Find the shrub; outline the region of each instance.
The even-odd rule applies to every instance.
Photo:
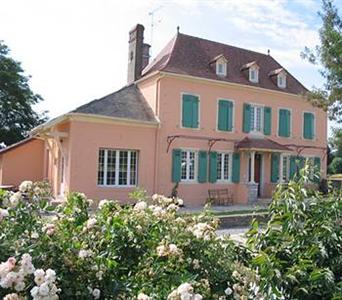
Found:
[[[56,281],[50,290],[57,291],[54,297],[65,299],[176,299],[232,299],[238,295],[249,295],[256,299],[260,296],[257,289],[257,275],[239,260],[239,253],[247,253],[244,249],[234,244],[229,238],[216,236],[217,222],[208,212],[198,216],[180,215],[176,213],[181,200],[155,195],[149,200],[143,192],[134,194],[147,201],[138,200],[134,206],[121,207],[117,202],[104,200],[99,203],[99,208],[92,214],[89,209],[93,202],[78,192],[70,194],[65,204],[54,209],[49,207],[44,197],[45,193],[38,194],[37,184],[25,183],[19,193],[3,193],[1,199],[3,208],[0,212],[0,261],[6,262],[11,257],[18,260],[24,255],[30,255],[34,269],[43,270],[52,269],[56,274]],[[34,275],[30,274],[23,290],[18,290],[12,285],[0,285],[0,296],[15,299],[13,295],[32,297],[38,291],[35,287]]]
[[[341,280],[342,266],[342,198],[340,193],[332,192],[325,196],[314,190],[308,191],[305,187],[308,177],[309,171],[306,166],[301,172],[301,176],[286,186],[278,186],[269,210],[269,221],[265,229],[260,230],[256,221],[249,233],[248,244],[255,254],[251,262],[252,266],[259,270],[261,279],[260,285],[264,293],[272,299],[323,299],[342,298],[342,284]]]

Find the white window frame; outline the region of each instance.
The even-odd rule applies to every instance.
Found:
[[[217,61],[216,64],[216,74],[219,76],[226,76],[227,74],[227,63],[221,60],[222,61]],[[222,66],[222,71],[220,71],[220,66]]]
[[[184,180],[182,177],[182,165],[181,166],[181,182],[184,183],[197,183],[198,167],[198,150],[192,149],[181,149],[181,163],[182,164],[182,159],[183,161],[182,153],[184,152],[188,153],[186,155],[186,177]],[[194,178],[192,179],[190,179],[190,153],[194,153]]]
[[[249,68],[249,81],[254,83],[258,83],[259,75],[258,77],[259,73],[259,68],[255,66],[253,66]],[[252,79],[252,75],[254,71],[255,77],[253,78]]]
[[[290,161],[291,155],[281,155],[281,159],[282,159],[281,163],[283,164],[282,168],[283,168],[283,174],[279,174],[281,175],[281,182],[289,182],[290,176]],[[285,157],[286,158],[287,158],[286,165],[286,167],[283,163]],[[286,178],[284,178],[284,170],[286,170]]]
[[[277,76],[277,86],[280,88],[286,88],[286,74],[282,73],[279,73]]]
[[[232,181],[232,165],[233,161],[232,159],[233,157],[232,152],[228,151],[217,151],[217,155],[221,154],[221,172],[220,170],[221,175],[219,179],[217,175],[217,178],[216,183],[231,183]],[[225,156],[228,155],[229,157],[228,164],[229,162],[228,169],[228,179],[224,179],[224,156]]]
[[[100,148],[99,151],[102,150],[104,151],[104,160],[103,179],[103,183],[97,183],[97,185],[103,187],[136,187],[138,183],[138,169],[139,153],[137,150],[119,149]],[[107,179],[108,157],[108,151],[115,151],[115,184],[107,184]],[[119,180],[120,160],[120,152],[127,152],[127,184],[123,185],[124,184],[119,184]],[[135,180],[135,184],[130,184],[131,174],[131,155],[132,151],[136,153],[136,164],[135,173],[136,175]],[[98,163],[98,167],[97,171],[99,169],[99,165]],[[98,156],[99,154],[101,152],[98,152]],[[98,182],[98,176],[97,178],[97,182]]]
[[[200,95],[192,92],[187,92],[185,91],[181,92],[180,101],[180,128],[188,130],[200,130],[201,128],[201,100]],[[198,127],[194,128],[186,127],[183,126],[183,96],[185,95],[189,95],[193,96],[198,97],[199,104],[198,107]]]
[[[254,104],[255,103],[250,103],[251,109],[260,108],[261,108],[260,125],[260,130],[255,130],[257,121],[256,115],[254,112],[253,127],[251,123],[251,132],[256,133],[263,133],[264,121],[264,105]],[[250,121],[252,121],[251,119]]]

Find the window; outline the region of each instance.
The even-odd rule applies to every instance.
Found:
[[[263,111],[263,107],[261,106],[251,105],[250,116],[250,130],[253,131],[258,132],[262,131]]]
[[[226,72],[227,74],[226,70],[227,66],[225,62],[217,62],[216,65],[216,74],[220,76],[226,76]]]
[[[187,128],[199,128],[199,97],[194,95],[184,94],[182,98],[182,127]]]
[[[308,163],[309,169],[308,180],[309,182],[313,182],[315,179],[315,162],[314,157],[307,157],[305,158],[307,165]]]
[[[286,88],[286,75],[283,73],[281,73],[277,75],[277,84],[279,88]]]
[[[181,181],[195,181],[197,169],[196,171],[196,159],[197,153],[194,151],[186,150],[182,150],[181,155]]]
[[[283,162],[282,160],[283,166],[283,171],[282,178],[283,182],[288,182],[290,177],[290,157],[288,156],[283,156],[282,158]]]
[[[279,109],[278,128],[278,135],[281,137],[290,137],[291,135],[291,111],[288,109]]]
[[[230,181],[230,174],[231,158],[231,154],[229,153],[217,153],[217,180],[220,181]]]
[[[137,160],[138,158],[137,151],[127,150],[123,150],[99,149],[98,168],[98,185],[107,186],[135,186],[137,183]]]
[[[303,135],[304,139],[314,139],[315,133],[315,117],[313,113],[308,112],[304,112],[303,117]]]
[[[256,83],[258,82],[258,68],[254,67],[250,67],[249,70],[249,81]]]
[[[219,100],[218,103],[218,120],[217,129],[223,131],[232,131],[233,127],[233,103],[232,101],[224,100]]]

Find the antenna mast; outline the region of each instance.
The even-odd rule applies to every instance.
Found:
[[[158,7],[151,11],[150,11],[148,15],[150,16],[151,20],[150,30],[151,30],[150,34],[151,35],[150,37],[151,55],[152,57],[152,53],[153,47],[152,48],[153,39],[153,35],[155,23],[154,18],[155,13],[161,9],[162,7],[162,5]],[[158,22],[159,23],[161,20],[158,21]]]

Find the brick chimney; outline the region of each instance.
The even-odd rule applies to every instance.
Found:
[[[141,74],[144,67],[146,67],[149,62],[149,56],[150,58],[149,51],[150,45],[143,43],[144,35],[144,26],[138,23],[129,33],[129,43],[128,60],[127,83],[129,84],[141,78]]]

